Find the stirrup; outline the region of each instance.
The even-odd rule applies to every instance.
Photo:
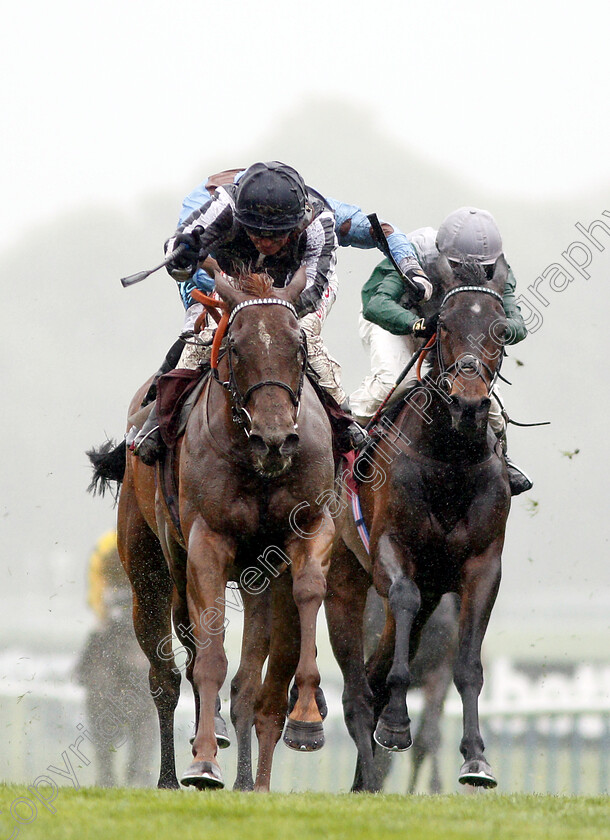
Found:
[[[347,428],[346,433],[349,439],[350,444],[353,450],[357,452],[365,445],[369,438],[368,432],[358,423],[354,420]]]

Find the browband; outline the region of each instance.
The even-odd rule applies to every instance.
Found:
[[[289,302],[285,300],[277,298],[258,298],[244,301],[236,306],[231,313],[228,322],[228,327],[231,325],[237,313],[248,306],[259,305],[280,305],[289,309],[298,321],[298,316],[295,307]]]
[[[502,303],[503,303],[503,299],[501,295],[494,290],[485,287],[473,285],[466,285],[457,287],[451,290],[446,294],[441,303],[439,309],[443,307],[449,298],[458,293],[463,292],[478,292],[491,295]]]

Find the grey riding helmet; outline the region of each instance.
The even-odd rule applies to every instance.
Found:
[[[436,244],[437,250],[449,260],[460,261],[466,258],[472,258],[484,265],[495,263],[503,251],[501,235],[493,216],[487,211],[471,207],[462,207],[447,216],[437,231]]]

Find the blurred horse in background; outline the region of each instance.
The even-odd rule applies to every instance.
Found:
[[[123,750],[120,754],[117,747],[124,746],[127,755],[122,783],[128,786],[148,786],[152,783],[153,745],[148,732],[154,723],[155,711],[146,680],[148,665],[135,637],[131,616],[131,587],[119,559],[116,532],[110,531],[100,537],[89,559],[88,580],[88,603],[98,618],[79,656],[74,675],[84,689],[87,722],[95,749],[95,784],[108,787],[117,785],[120,775],[118,766]]]

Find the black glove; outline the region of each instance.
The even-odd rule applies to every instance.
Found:
[[[190,233],[179,233],[174,239],[172,254],[175,254],[167,265],[167,270],[173,276],[174,271],[185,272],[191,274],[195,272],[199,260],[201,248],[201,235],[204,229],[198,226]],[[180,248],[179,254],[175,252]]]
[[[429,339],[436,332],[437,326],[437,317],[425,318],[422,317],[413,324],[412,331],[413,338]]]

